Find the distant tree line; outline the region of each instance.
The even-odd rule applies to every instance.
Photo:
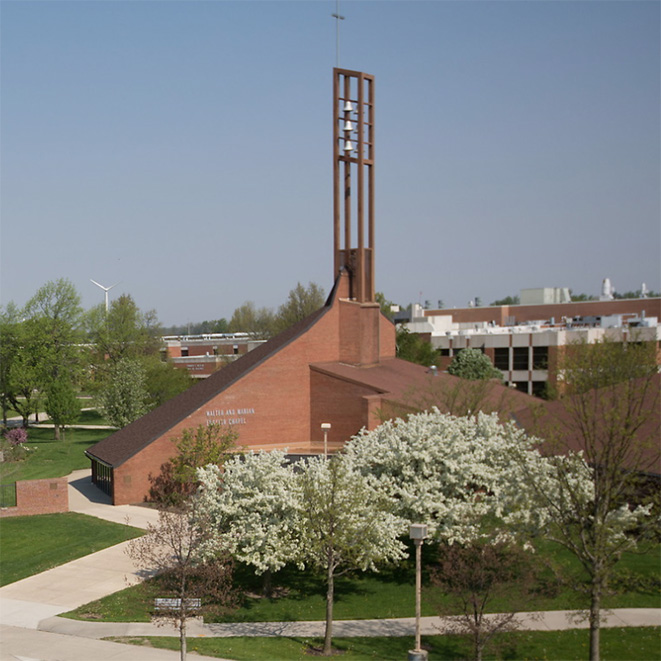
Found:
[[[265,307],[257,308],[253,301],[247,301],[235,309],[229,321],[225,318],[191,324],[169,326],[162,331],[164,335],[195,335],[213,333],[228,333],[245,332],[257,339],[269,339],[298,321],[303,319],[322,307],[325,301],[324,289],[311,281],[306,287],[299,282],[289,293],[287,300],[275,311],[271,308]]]
[[[80,414],[80,395],[84,393],[92,397],[90,405],[100,407],[111,425],[121,427],[185,389],[192,383],[188,374],[162,359],[160,341],[161,329],[154,311],[142,312],[130,295],[123,294],[111,302],[108,311],[103,303],[86,311],[81,307],[80,297],[73,284],[64,278],[44,284],[22,309],[12,303],[0,310],[0,405],[5,425],[10,410],[20,416],[25,427],[30,417],[44,410],[55,425],[55,438],[59,439],[62,428],[75,422]]]
[[[59,440],[62,428],[74,423],[80,415],[80,394],[84,393],[93,398],[89,405],[98,407],[112,426],[122,427],[188,388],[194,382],[185,370],[177,369],[162,351],[161,337],[166,334],[199,334],[221,332],[246,332],[256,338],[268,339],[323,306],[325,298],[323,289],[311,282],[306,288],[299,282],[276,312],[267,308],[256,309],[251,301],[237,308],[229,322],[223,318],[192,325],[162,328],[154,310],[141,311],[129,294],[122,294],[110,303],[107,311],[103,303],[85,311],[75,287],[67,278],[45,283],[22,309],[12,302],[0,309],[0,408],[5,426],[9,414],[20,416],[25,427],[30,417],[45,411],[55,426],[55,437]]]

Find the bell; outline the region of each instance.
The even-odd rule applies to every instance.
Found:
[[[351,140],[347,140],[344,145],[343,150],[347,153],[351,152],[354,148]]]
[[[352,112],[354,109],[354,107],[351,101],[346,101],[346,102],[343,109],[344,112]]]
[[[350,132],[354,130],[354,127],[351,121],[346,121],[344,124],[344,128],[342,129],[346,132]]]

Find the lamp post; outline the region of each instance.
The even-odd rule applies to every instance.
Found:
[[[322,431],[323,429],[324,439],[324,454],[327,458],[328,454],[327,441],[328,436],[328,432],[331,428],[331,423],[322,423],[321,426]]]
[[[427,525],[423,524],[410,524],[410,537],[414,542],[416,550],[416,620],[415,643],[415,649],[408,652],[408,661],[426,661],[427,657],[427,652],[421,649],[420,622],[421,608],[421,550],[422,544],[428,533]]]

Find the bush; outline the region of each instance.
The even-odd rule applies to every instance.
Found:
[[[209,464],[222,465],[231,454],[236,445],[238,434],[233,428],[215,424],[209,424],[183,430],[181,438],[176,441],[177,453],[167,463],[162,464],[158,475],[149,475],[151,486],[148,499],[153,502],[158,502],[167,506],[181,505],[196,489],[198,484],[196,473],[197,469]]]
[[[4,432],[0,444],[0,451],[2,452],[3,460],[11,462],[21,461],[25,459],[30,451],[26,444],[28,440],[28,434],[26,429],[22,428],[12,428]]]
[[[27,442],[28,438],[28,434],[26,429],[22,428],[12,428],[14,429],[7,430],[4,435],[5,440],[11,445],[15,446]]]

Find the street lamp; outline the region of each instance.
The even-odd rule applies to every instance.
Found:
[[[421,649],[420,622],[421,608],[421,550],[422,544],[428,533],[428,527],[424,524],[411,524],[409,536],[414,542],[416,549],[416,620],[415,643],[415,649],[408,652],[408,661],[426,661],[427,657],[427,652]]]
[[[327,458],[328,455],[327,442],[328,432],[331,428],[331,423],[322,423],[321,426],[322,431],[323,429],[324,439],[324,453]]]

